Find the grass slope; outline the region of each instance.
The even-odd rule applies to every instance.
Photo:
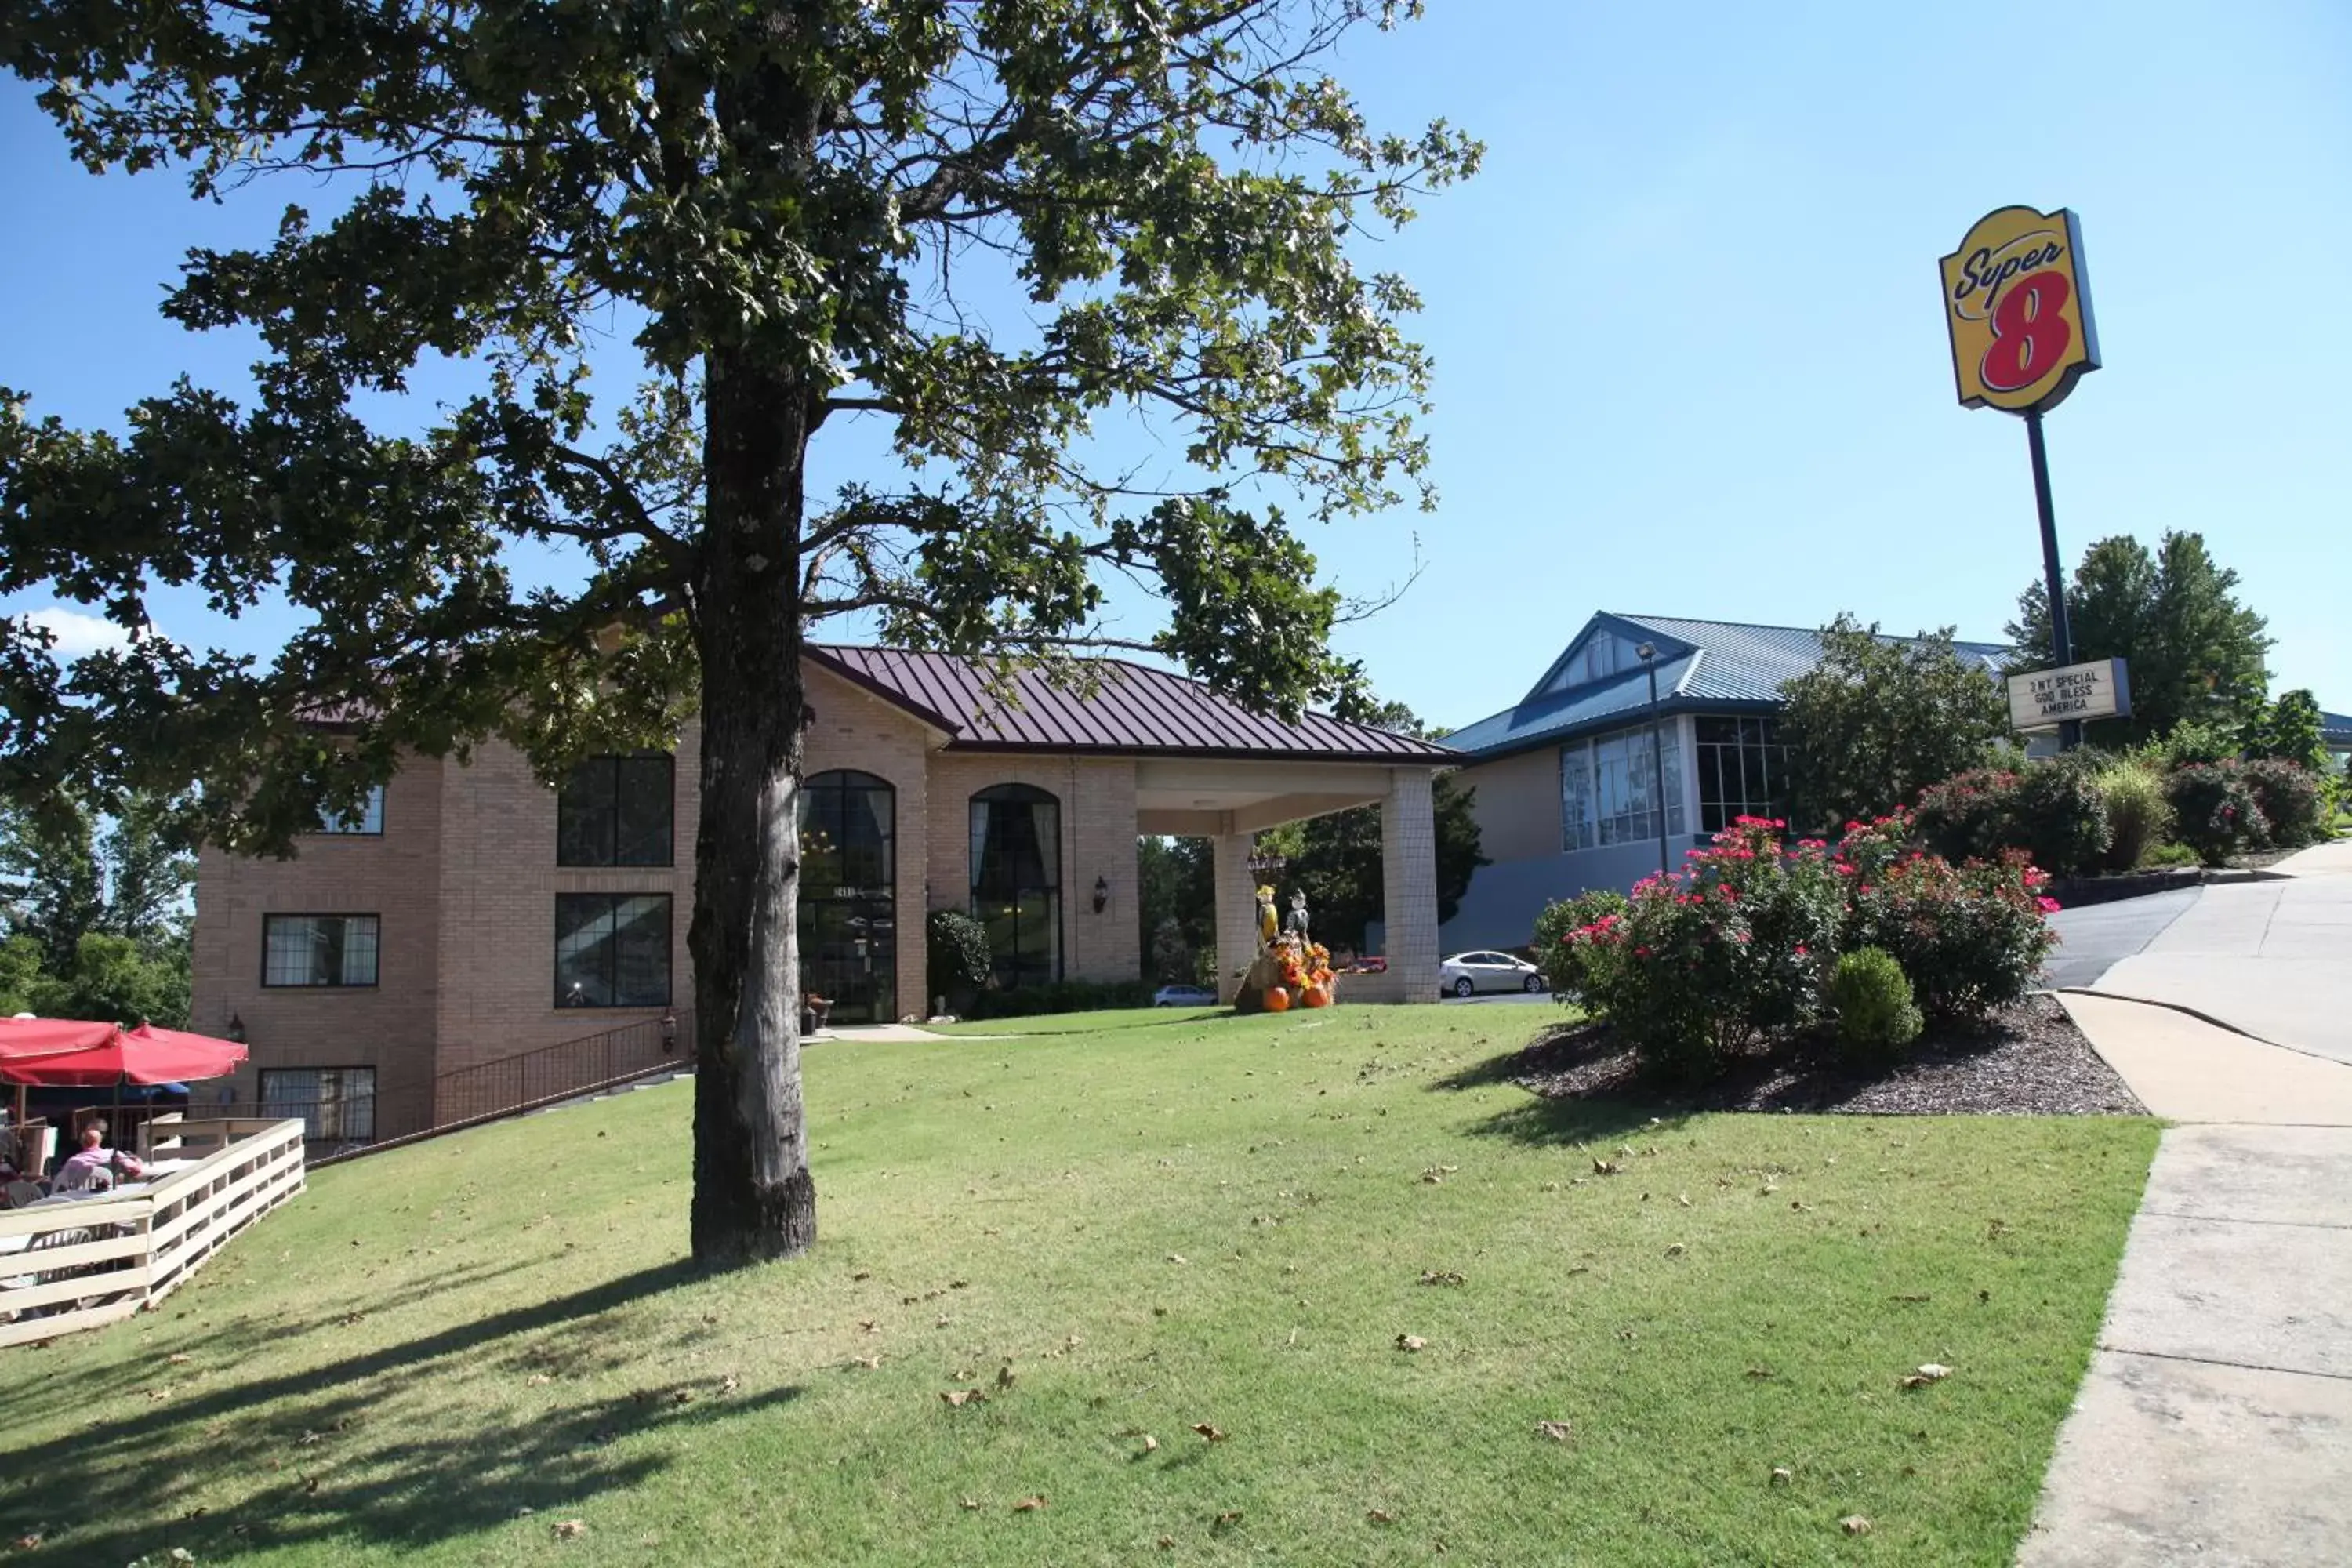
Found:
[[[623,1563],[678,1552],[698,1562],[867,1563],[2006,1563],[2084,1365],[2156,1137],[2147,1121],[1707,1117],[1664,1123],[1534,1102],[1493,1069],[1538,1020],[1521,1009],[1360,1009],[1009,1040],[815,1047],[807,1059],[824,1240],[807,1259],[708,1280],[681,1268],[688,1165],[686,1085],[495,1127],[317,1173],[309,1194],[245,1236],[156,1317],[6,1355],[0,1387],[0,1540],[44,1532],[12,1560],[114,1564],[184,1547],[201,1563]],[[1914,1393],[1897,1379],[1929,1360],[1956,1371]],[[950,1409],[940,1394],[968,1386],[987,1402]]]

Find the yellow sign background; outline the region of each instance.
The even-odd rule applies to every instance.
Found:
[[[1945,309],[1959,400],[1965,407],[1991,406],[2020,414],[2053,408],[2067,395],[2081,374],[2099,367],[2095,331],[2074,214],[2063,207],[2046,214],[2021,205],[1997,209],[1977,221],[1954,252],[1941,258]]]

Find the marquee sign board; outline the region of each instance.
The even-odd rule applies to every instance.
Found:
[[[2063,722],[2129,716],[2131,710],[2126,664],[2123,658],[2112,658],[2016,675],[2008,679],[2008,692],[2012,727],[2019,731],[2054,729]]]
[[[1941,258],[1945,310],[1959,402],[1966,407],[1990,406],[2022,415],[2045,411],[2063,401],[2081,375],[2101,365],[2076,216],[2063,207],[2046,214],[2020,205],[1998,209],[1977,221],[1954,252]]]

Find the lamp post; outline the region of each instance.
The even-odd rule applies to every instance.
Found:
[[[1654,773],[1654,807],[1656,814],[1660,875],[1669,875],[1669,858],[1666,798],[1664,784],[1663,754],[1655,666],[1657,651],[1654,644],[1644,641],[1636,647],[1637,656],[1643,660],[1648,679]]]

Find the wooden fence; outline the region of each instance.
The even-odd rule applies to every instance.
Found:
[[[304,1189],[305,1173],[302,1121],[239,1119],[163,1121],[153,1129],[151,1157],[160,1160],[196,1158],[197,1163],[145,1184],[136,1193],[0,1212],[0,1347],[40,1340],[119,1320],[163,1300],[240,1230]]]

